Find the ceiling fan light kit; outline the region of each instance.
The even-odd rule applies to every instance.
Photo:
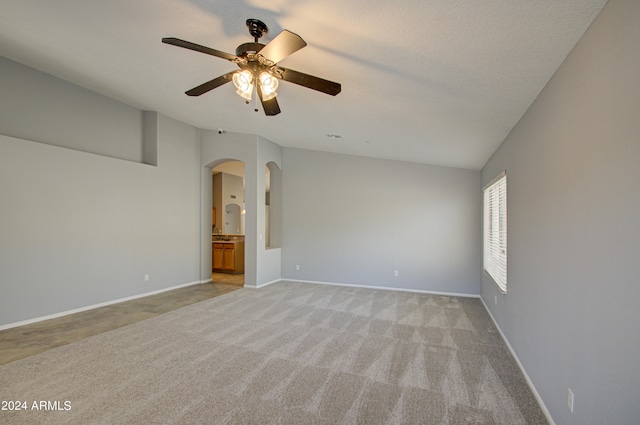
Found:
[[[162,39],[163,43],[169,44],[218,57],[231,61],[239,67],[241,71],[233,71],[213,79],[186,92],[190,96],[199,96],[231,81],[237,89],[236,93],[250,103],[255,88],[266,115],[271,116],[281,113],[276,97],[280,79],[286,81],[334,96],[341,92],[341,84],[278,66],[279,62],[307,45],[301,37],[287,30],[283,30],[275,38],[265,45],[257,41],[269,30],[262,21],[255,19],[247,19],[246,24],[250,34],[254,37],[254,42],[244,43],[237,47],[235,55],[220,51],[176,38],[171,37]]]

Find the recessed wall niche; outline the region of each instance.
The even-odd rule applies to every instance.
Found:
[[[265,248],[279,248],[281,245],[281,209],[282,173],[277,164],[273,162],[268,162],[265,167]]]

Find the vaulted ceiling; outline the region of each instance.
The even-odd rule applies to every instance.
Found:
[[[160,112],[200,128],[257,134],[284,146],[473,169],[480,169],[527,109],[603,7],[607,0],[348,0],[119,0],[99,1],[73,0],[3,0],[0,15],[0,55],[137,107]],[[270,32],[259,41],[266,43],[285,28],[301,36],[309,45],[280,62],[281,66],[341,83],[343,92],[334,97],[282,81],[277,95],[282,113],[272,118],[254,110],[255,104],[246,105],[230,83],[198,97],[188,97],[183,92],[235,68],[235,64],[215,57],[161,43],[162,37],[176,37],[234,54],[236,46],[252,40],[245,25],[246,18],[258,18],[267,24]]]

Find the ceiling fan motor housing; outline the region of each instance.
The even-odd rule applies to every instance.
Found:
[[[245,58],[249,55],[258,53],[265,45],[261,43],[255,42],[250,42],[248,43],[243,43],[237,47],[235,52],[237,57]]]

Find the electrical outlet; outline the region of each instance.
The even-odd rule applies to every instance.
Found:
[[[146,280],[144,281],[149,281],[150,279],[150,278],[149,274],[145,274],[144,279]]]
[[[575,412],[574,411],[574,394],[570,388],[568,390],[568,407],[571,413]]]
[[[297,271],[300,270],[300,265],[296,265],[295,267]]]
[[[394,270],[394,277],[398,277],[399,275],[398,270]]]

